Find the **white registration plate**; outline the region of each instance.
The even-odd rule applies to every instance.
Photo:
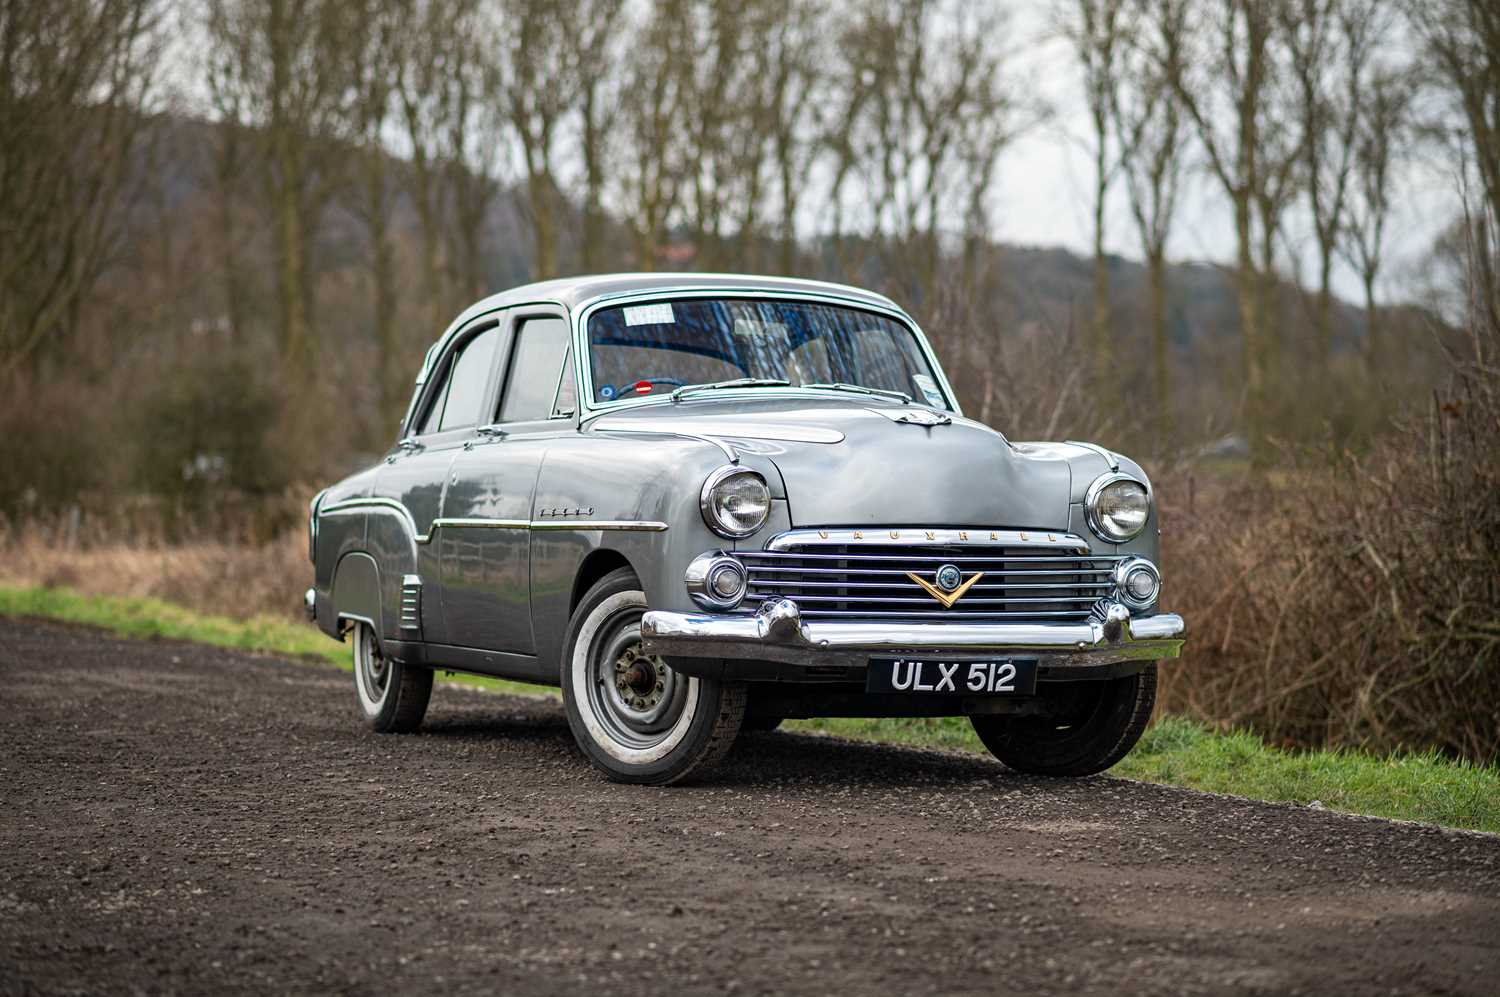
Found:
[[[943,660],[927,658],[900,657],[871,659],[868,670],[866,688],[868,692],[981,696],[995,695],[1031,695],[1035,693],[1037,661],[1032,659]]]

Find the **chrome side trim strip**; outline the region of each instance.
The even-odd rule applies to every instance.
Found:
[[[767,543],[765,551],[784,551],[794,547],[824,545],[867,546],[901,544],[916,546],[965,545],[1035,546],[1044,548],[1089,551],[1089,542],[1082,537],[1064,532],[1004,530],[983,527],[935,529],[878,527],[864,528],[797,529],[778,534]]]
[[[622,520],[549,520],[470,518],[452,517],[434,519],[428,533],[424,534],[416,532],[415,521],[406,507],[396,500],[385,498],[353,498],[322,508],[319,513],[331,515],[354,513],[370,510],[391,511],[402,519],[408,533],[417,544],[429,544],[439,528],[494,529],[549,531],[624,531],[661,532],[668,530],[668,524],[658,521]]]
[[[668,524],[658,521],[569,521],[547,520],[531,522],[529,529],[540,531],[572,530],[577,531],[590,531],[597,530],[620,531],[660,532],[668,530]]]

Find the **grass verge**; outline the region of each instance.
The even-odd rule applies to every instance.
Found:
[[[1247,731],[1217,732],[1200,723],[1177,716],[1160,717],[1128,756],[1109,771],[1111,775],[1275,802],[1318,804],[1332,810],[1500,833],[1500,768],[1447,758],[1436,753],[1399,753],[1384,757],[1351,750],[1291,751],[1271,746]],[[967,720],[957,718],[893,720],[833,718],[787,722],[786,728],[918,746],[984,751]]]
[[[130,597],[84,595],[64,589],[0,586],[0,615],[37,617],[95,626],[129,637],[177,639],[240,650],[310,658],[348,670],[352,669],[350,645],[333,641],[312,626],[263,615],[242,620],[207,614],[158,599]],[[556,695],[555,691],[533,685],[461,674],[449,674],[444,681],[503,692],[533,695]]]
[[[1354,751],[1289,751],[1273,748],[1249,732],[1219,733],[1180,717],[1166,717],[1152,727],[1131,754],[1110,772],[1118,776],[1278,802],[1320,804],[1328,809],[1500,833],[1500,770],[1434,754],[1401,753],[1382,758]],[[240,620],[204,614],[155,599],[83,596],[64,589],[0,587],[0,615],[41,617],[97,626],[125,636],[189,640],[221,647],[310,658],[348,668],[349,651],[309,626],[268,617]],[[787,729],[917,746],[983,752],[967,721],[957,718],[898,720],[834,719],[788,721]],[[506,692],[547,695],[548,690],[524,684],[460,675],[451,681]]]

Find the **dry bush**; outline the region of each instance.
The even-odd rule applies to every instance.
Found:
[[[1163,707],[1223,725],[1248,725],[1276,741],[1299,746],[1356,746],[1378,750],[1430,747],[1475,759],[1500,758],[1500,500],[1500,385],[1493,371],[1470,368],[1424,417],[1409,419],[1364,459],[1342,458],[1319,470],[1299,469],[1266,478],[1215,479],[1203,484],[1182,473],[1156,483],[1166,497],[1164,546],[1173,605],[1188,617],[1192,639],[1185,659],[1165,672]]]
[[[295,489],[271,500],[221,493],[211,505],[146,497],[82,502],[67,507],[51,518],[32,517],[22,524],[0,521],[0,584],[70,588],[91,594],[160,598],[205,612],[240,617],[268,614],[300,619],[301,594],[311,582],[312,569],[307,556],[305,491]]]
[[[312,573],[307,557],[305,534],[295,530],[272,542],[251,545],[204,541],[172,545],[113,543],[67,548],[36,537],[24,537],[0,547],[0,584],[68,588],[89,594],[159,598],[207,613],[243,618],[265,614],[294,619],[301,619],[301,593],[311,583]]]

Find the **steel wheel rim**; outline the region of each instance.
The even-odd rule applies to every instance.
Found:
[[[626,748],[644,750],[660,744],[673,734],[686,704],[689,683],[674,671],[658,656],[646,656],[640,652],[640,609],[628,609],[615,614],[603,625],[589,652],[587,680],[587,699],[589,708],[610,738]]]
[[[362,702],[374,713],[384,701],[389,689],[391,670],[390,663],[384,658],[372,628],[365,624],[360,624],[355,649],[355,665],[356,681]]]

